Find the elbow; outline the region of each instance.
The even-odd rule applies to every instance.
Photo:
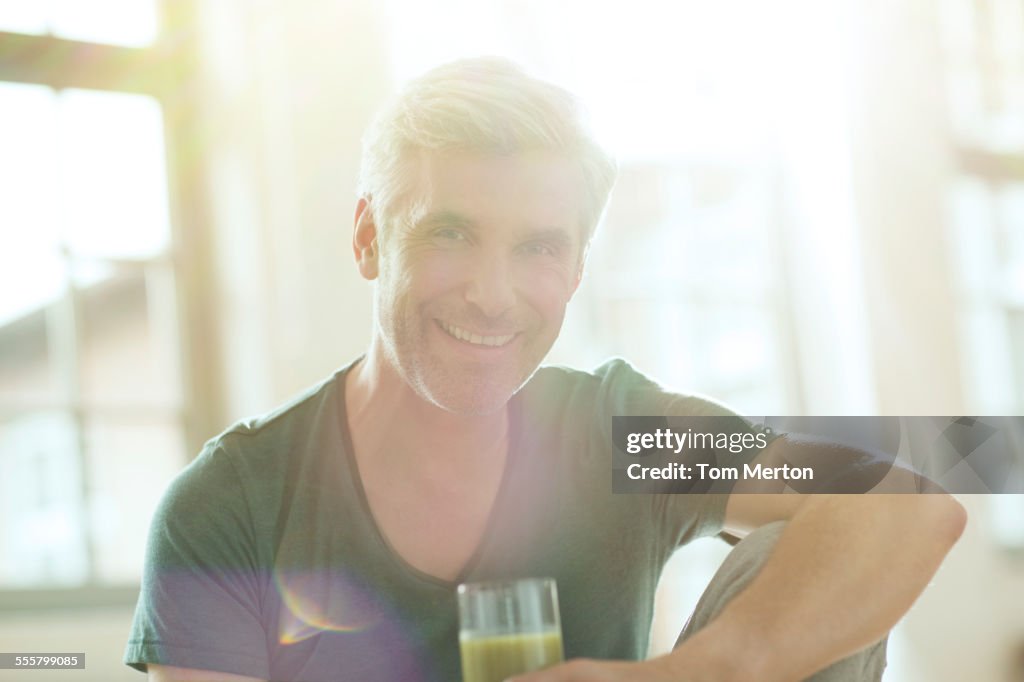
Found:
[[[967,511],[959,501],[947,494],[924,495],[925,500],[930,503],[931,511],[929,516],[930,526],[939,540],[944,544],[946,552],[955,545],[962,535],[966,527],[968,519]]]
[[[967,512],[961,503],[953,497],[945,493],[927,494],[897,495],[893,502],[901,517],[907,520],[905,528],[932,548],[935,557],[939,562],[948,553],[961,537],[966,527],[968,517]]]
[[[966,527],[968,519],[967,511],[959,501],[949,495],[946,499],[949,509],[948,514],[949,518],[947,522],[952,536],[951,545],[956,543],[962,535]]]

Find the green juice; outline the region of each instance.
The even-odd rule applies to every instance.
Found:
[[[476,637],[463,637],[460,642],[463,682],[500,682],[512,675],[537,670],[561,662],[563,658],[563,648],[561,634],[557,630],[539,633]]]

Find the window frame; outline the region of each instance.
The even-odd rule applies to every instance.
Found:
[[[102,259],[119,268],[169,267],[174,282],[180,389],[179,405],[168,408],[182,428],[186,450],[185,465],[221,421],[219,393],[213,358],[201,349],[210,344],[215,326],[203,283],[210,282],[209,218],[205,170],[202,165],[185,167],[182,155],[183,142],[204,137],[197,94],[200,87],[197,10],[192,0],[156,1],[161,25],[152,46],[132,47],[61,38],[50,34],[28,34],[0,31],[0,81],[47,86],[59,93],[62,89],[75,88],[151,96],[157,101],[163,115],[170,239],[168,250],[153,257],[120,263],[115,259]],[[97,579],[92,533],[85,534],[88,570],[86,582],[72,587],[0,588],[0,612],[134,605],[138,593],[138,584],[101,584]],[[68,285],[53,307],[63,309],[58,316],[71,345],[70,355],[76,357],[81,330],[75,327],[75,312],[80,303],[74,286]],[[82,440],[84,418],[92,412],[72,389],[66,404],[54,407],[67,411],[78,429],[77,456],[85,472],[87,455]],[[74,385],[75,362],[59,369],[60,379]],[[17,404],[1,406],[7,414],[18,413]]]

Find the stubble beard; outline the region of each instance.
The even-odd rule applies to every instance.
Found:
[[[444,334],[433,317],[426,311],[419,311],[414,317],[391,316],[379,319],[378,328],[382,348],[389,362],[414,392],[422,399],[450,413],[468,416],[486,416],[505,408],[510,400],[533,376],[544,357],[531,348],[511,358],[503,366],[480,363],[476,369],[470,361],[461,362],[432,353],[428,338],[430,334]],[[529,338],[512,342],[529,343]]]

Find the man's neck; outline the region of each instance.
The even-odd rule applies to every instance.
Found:
[[[424,399],[409,386],[376,345],[372,345],[366,356],[349,371],[346,377],[346,406],[349,424],[360,460],[367,455],[387,457],[394,465],[469,468],[493,465],[495,457],[503,462],[508,442],[508,406],[494,413],[483,415],[469,415],[452,413]]]

